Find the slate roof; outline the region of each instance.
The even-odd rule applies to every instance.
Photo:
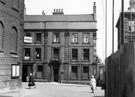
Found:
[[[76,22],[82,22],[80,21],[85,22],[89,22],[94,21],[94,15],[92,14],[80,14],[82,15],[79,14],[77,15],[25,15],[24,20],[26,22],[44,22],[42,21],[49,22],[73,22],[71,21]]]

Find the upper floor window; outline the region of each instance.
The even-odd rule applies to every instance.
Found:
[[[135,30],[135,21],[129,21],[129,31],[134,32]]]
[[[89,49],[83,49],[83,60],[87,60],[88,62],[89,58]]]
[[[53,42],[57,43],[60,42],[60,36],[58,32],[54,32],[53,35]]]
[[[17,31],[15,27],[14,26],[11,30],[10,38],[11,40],[11,47],[10,45],[11,49],[11,52],[16,53],[17,51],[17,40],[18,42],[17,37]]]
[[[83,34],[83,43],[89,43],[89,35],[90,34],[87,33]]]
[[[41,48],[35,48],[35,58],[37,59],[41,59]]]
[[[42,39],[42,34],[40,33],[36,33],[36,43],[41,43]]]
[[[30,60],[31,51],[30,48],[24,48],[24,60]]]
[[[24,39],[24,43],[32,43],[32,39],[33,41],[31,33],[27,32],[28,33],[25,33]]]
[[[78,60],[78,49],[72,49],[72,60],[76,60],[74,61]]]
[[[53,51],[53,59],[59,59],[59,48],[54,48]]]
[[[73,33],[72,36],[72,41],[73,43],[77,43],[78,41],[78,34],[77,33]]]
[[[0,50],[4,49],[3,48],[3,44],[4,34],[4,27],[2,23],[0,21]]]

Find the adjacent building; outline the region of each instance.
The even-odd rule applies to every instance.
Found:
[[[23,13],[24,7],[24,0],[0,0],[0,88],[1,90],[8,89],[15,89],[15,88],[20,86],[21,84],[21,77],[22,71],[21,73],[22,67],[22,49],[23,33],[23,29],[24,11]]]
[[[96,43],[97,19],[96,21],[96,6],[94,2],[93,10],[93,14],[88,14],[68,15],[64,15],[63,9],[54,9],[54,11],[52,15],[45,15],[44,13],[41,15],[25,15],[24,20],[24,34],[23,55],[23,71],[22,80],[26,82],[26,78],[29,74],[31,72],[33,73],[37,81],[44,81],[67,82],[72,82],[78,83],[85,82],[89,82],[91,75],[96,75]]]
[[[121,12],[117,23],[116,26],[118,30],[118,49],[125,43],[131,42],[135,41],[135,0],[130,0],[130,6],[127,11],[122,14]]]

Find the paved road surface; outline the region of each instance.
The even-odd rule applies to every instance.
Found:
[[[95,93],[92,93],[90,89],[90,86],[86,85],[82,85],[68,84],[63,84],[51,82],[52,83],[43,83],[39,82],[39,84],[37,81],[36,85],[37,85],[36,89],[32,88],[33,89],[28,89],[27,83],[23,83],[22,87],[23,88],[15,91],[12,91],[4,93],[0,93],[0,97],[104,97],[104,90],[100,90],[102,89],[100,87],[97,87],[97,90],[96,88]]]

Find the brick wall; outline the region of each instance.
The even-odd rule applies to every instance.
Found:
[[[20,74],[19,78],[13,79],[11,77],[12,73],[12,69],[11,68],[12,64],[17,64],[20,66],[20,71],[23,65],[21,65],[22,61],[22,42],[23,22],[23,15],[24,1],[22,0],[15,0],[18,2],[15,2],[11,0],[8,1],[4,0],[0,0],[0,22],[2,23],[3,27],[3,34],[0,34],[2,38],[2,45],[0,45],[1,46],[2,46],[0,50],[0,86],[1,90],[3,88],[13,89],[22,84],[20,84],[21,75],[21,71],[20,72]],[[13,29],[15,29],[13,33],[14,33],[14,35],[11,35],[12,28]],[[12,47],[15,51],[13,53],[11,50]],[[15,42],[14,46],[10,44],[14,42]],[[14,36],[15,39],[16,37],[16,41],[14,41],[13,36]],[[0,33],[2,33],[1,31]]]

